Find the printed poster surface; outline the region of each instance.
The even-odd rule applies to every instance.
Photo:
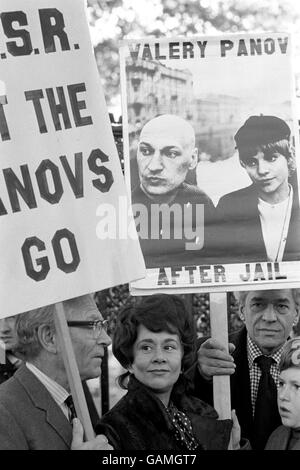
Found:
[[[120,207],[126,207],[127,194],[90,40],[84,0],[37,0],[30,2],[22,0],[1,0],[0,43],[0,159],[1,163],[0,180],[0,317],[12,315],[23,311],[99,290],[143,277],[145,269],[142,255],[132,221],[132,237],[122,236],[117,226]],[[109,235],[105,227],[108,211],[116,227]],[[124,221],[130,226],[131,215]]]
[[[300,276],[300,227],[298,162],[299,158],[298,128],[294,112],[294,98],[295,92],[291,62],[292,47],[291,36],[285,33],[256,33],[208,37],[200,37],[129,40],[124,41],[120,49],[126,174],[135,219],[147,270],[146,278],[131,284],[132,294],[142,294],[160,291],[167,292],[226,291],[240,289],[264,288],[282,285],[299,286]]]

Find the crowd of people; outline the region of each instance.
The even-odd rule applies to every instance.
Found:
[[[180,296],[160,294],[142,297],[140,301],[123,308],[118,317],[112,342],[113,352],[125,371],[119,378],[119,384],[128,391],[113,408],[93,422],[95,438],[84,442],[82,425],[75,414],[64,364],[61,344],[56,332],[54,320],[55,304],[0,320],[0,338],[6,346],[7,363],[1,366],[0,405],[0,449],[15,450],[74,449],[87,450],[167,450],[179,451],[226,450],[231,440],[232,450],[265,449],[299,449],[300,419],[300,338],[293,335],[293,328],[299,319],[300,293],[299,289],[277,289],[276,290],[237,292],[243,328],[230,336],[229,350],[212,338],[197,338],[195,320]],[[62,302],[80,375],[82,381],[100,376],[104,349],[112,343],[107,333],[107,325],[90,294]],[[212,403],[212,376],[229,374],[231,378],[232,419],[219,419]]]
[[[212,338],[197,338],[195,320],[179,295],[155,294],[143,297],[137,302],[124,307],[118,314],[112,340],[107,332],[108,322],[104,319],[91,294],[66,300],[62,304],[95,436],[85,440],[82,425],[76,414],[65,367],[63,349],[54,321],[55,303],[0,320],[0,339],[6,350],[0,368],[0,450],[166,450],[182,452],[198,452],[204,450],[239,450],[300,449],[300,337],[294,336],[293,329],[299,320],[300,289],[279,289],[255,290],[236,293],[243,327],[229,335],[229,348]],[[246,170],[252,182],[250,186],[222,197],[216,209],[208,196],[199,188],[186,182],[187,172],[195,169],[198,160],[194,128],[180,116],[163,115],[150,120],[141,131],[138,144],[137,161],[140,183],[132,190],[132,204],[147,207],[147,226],[153,222],[159,237],[139,236],[147,267],[212,263],[217,259],[219,263],[300,260],[300,213],[295,171],[296,167],[290,129],[285,121],[275,116],[250,116],[234,136],[241,166]],[[119,384],[127,393],[107,412],[100,418],[85,381],[101,376],[101,363],[107,347],[112,343],[113,353],[125,371],[119,378]],[[213,379],[217,375],[230,375],[232,419],[220,419],[213,405]],[[161,217],[153,221],[152,205],[181,209],[190,207],[189,216],[176,221],[176,211],[165,237],[165,220]],[[199,205],[203,208],[201,234],[198,229],[197,209]]]

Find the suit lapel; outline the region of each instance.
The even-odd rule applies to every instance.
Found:
[[[68,447],[69,446],[72,438],[72,431],[71,426],[64,414],[48,391],[35,375],[24,365],[20,367],[14,376],[21,384],[31,399],[35,407],[45,412],[45,418],[49,425],[58,433]]]

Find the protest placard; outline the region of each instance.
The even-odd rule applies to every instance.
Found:
[[[117,228],[119,224],[118,216],[120,209],[127,228],[131,221],[130,210],[124,211],[127,201],[126,190],[90,40],[84,0],[40,0],[33,2],[18,0],[1,0],[0,31],[0,59],[1,63],[0,84],[0,255],[1,259],[0,282],[0,317],[14,314],[37,307],[141,278],[144,274],[144,264],[133,222],[131,237],[123,236],[120,230],[108,234],[102,212],[108,207]]]
[[[294,111],[295,92],[291,62],[292,52],[291,36],[284,33],[244,34],[177,38],[126,40],[121,46],[121,62],[123,101],[124,144],[127,180],[132,196],[132,204],[147,269],[147,278],[131,285],[132,294],[210,292],[210,314],[212,338],[228,349],[226,298],[225,291],[299,287],[300,229],[297,163],[299,152],[298,125]],[[221,417],[230,417],[229,377],[214,377],[214,405]]]
[[[298,125],[295,114],[295,92],[291,58],[292,54],[291,35],[284,33],[244,34],[181,38],[126,40],[121,45],[121,79],[123,104],[124,146],[127,182],[131,193],[132,205],[147,270],[146,278],[131,284],[131,292],[138,294],[157,292],[182,293],[202,291],[228,291],[238,289],[268,288],[285,285],[297,287],[300,280],[300,220],[297,163],[299,152]]]

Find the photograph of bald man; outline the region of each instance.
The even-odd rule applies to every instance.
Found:
[[[209,254],[209,230],[213,224],[215,209],[211,199],[199,188],[186,182],[187,172],[196,168],[198,161],[198,151],[195,140],[195,131],[189,122],[181,117],[169,114],[165,114],[156,117],[147,122],[140,133],[137,151],[137,162],[139,177],[139,184],[132,189],[132,202],[142,249],[147,268],[153,268],[161,266],[180,266],[205,263]]]

